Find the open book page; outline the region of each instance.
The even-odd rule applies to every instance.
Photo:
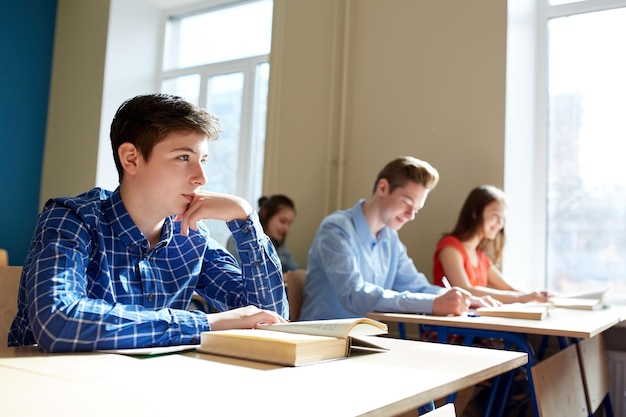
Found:
[[[550,300],[552,306],[561,308],[565,308],[589,310],[594,310],[604,308],[608,305],[604,300],[608,289],[604,288],[598,290],[586,291],[573,293],[569,293],[555,297]]]
[[[335,337],[340,338],[386,334],[388,331],[387,324],[367,318],[350,318],[348,319],[341,319],[321,320],[281,323],[266,325],[258,328],[291,333],[300,333],[314,335]]]
[[[607,292],[607,288],[602,288],[602,289],[583,291],[575,292],[573,293],[559,294],[557,298],[562,299],[562,298],[573,299],[588,299],[603,300]]]
[[[562,308],[580,309],[589,310],[594,310],[606,307],[602,299],[586,298],[568,298],[556,297],[551,299],[551,305],[555,307]]]
[[[389,349],[376,344],[364,338],[360,337],[350,337],[350,354],[352,357],[354,353],[371,352],[377,352],[388,351]]]

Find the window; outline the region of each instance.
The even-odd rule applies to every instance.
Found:
[[[262,193],[262,180],[265,133],[265,121],[269,75],[269,56],[271,45],[272,14],[273,4],[271,0],[237,2],[195,12],[169,16],[166,21],[161,88],[163,92],[179,95],[218,116],[222,130],[219,140],[209,143],[209,158],[206,166],[208,182],[204,189],[239,195],[247,199],[253,206]],[[223,222],[208,221],[213,236],[224,244],[230,233]]]
[[[624,102],[626,95],[626,56],[623,52],[623,41],[626,37],[626,3],[622,1],[576,1],[550,0],[550,4],[545,6],[545,19],[540,22],[545,31],[545,63],[546,131],[546,236],[545,263],[547,287],[556,291],[573,291],[608,286],[617,291],[626,291],[626,165],[623,161],[626,150],[626,118],[624,114]]]

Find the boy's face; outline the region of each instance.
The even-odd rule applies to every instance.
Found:
[[[145,205],[142,209],[144,213],[160,218],[183,213],[187,208],[194,196],[207,181],[203,165],[207,158],[208,148],[208,140],[204,134],[195,132],[175,132],[170,134],[154,147],[148,161],[139,156],[137,162],[136,186],[133,192],[140,194]]]
[[[424,185],[409,181],[402,187],[395,188],[393,192],[389,192],[389,185],[385,180],[381,180],[386,182],[386,187],[379,187],[382,207],[381,212],[382,222],[388,227],[394,230],[399,230],[408,222],[414,219],[416,214],[424,205],[428,195],[429,191]]]

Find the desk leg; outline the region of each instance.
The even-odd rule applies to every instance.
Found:
[[[491,415],[492,411],[501,383],[504,382],[503,388],[502,392],[503,392],[502,398],[508,398],[508,394],[510,391],[515,374],[515,370],[505,373],[507,374],[499,375],[493,379],[492,392],[487,402],[484,413],[484,417],[488,417]],[[498,406],[495,415],[500,416],[504,415],[504,409],[507,402],[501,401]]]
[[[423,325],[422,328],[429,330],[436,331],[438,335],[437,341],[440,343],[446,343],[448,338],[448,334],[456,334],[471,340],[482,337],[500,339],[505,342],[505,349],[510,350],[515,346],[517,351],[528,353],[528,361],[525,366],[528,380],[530,394],[534,416],[539,417],[539,413],[536,399],[531,371],[532,366],[537,362],[536,356],[533,348],[528,341],[525,335],[514,333],[476,329],[469,329],[445,326],[429,325]],[[510,385],[507,380],[502,393],[504,398],[507,399],[510,391]],[[493,387],[488,404],[495,399],[497,392]],[[503,413],[504,403],[502,403],[497,411],[496,416],[502,416]],[[488,417],[491,410],[484,415]]]
[[[537,352],[537,356],[538,360],[542,360],[544,357],[548,342],[550,338],[550,336],[543,335],[541,340],[538,351]]]
[[[544,335],[542,337],[540,345],[536,356],[539,361],[543,360],[547,346],[551,336]],[[557,339],[560,351],[566,348],[572,343],[577,343],[581,339],[573,338],[570,339],[566,337],[559,336]]]
[[[607,393],[603,401],[604,411],[605,409],[605,415],[608,417],[614,417],[614,413],[612,408],[611,399],[610,393]]]
[[[398,330],[400,338],[406,340],[406,327],[405,323],[401,322],[399,322],[398,325]]]

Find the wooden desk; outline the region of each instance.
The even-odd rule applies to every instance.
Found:
[[[377,338],[375,342],[389,348],[389,352],[360,355],[341,360],[293,368],[226,358],[199,353],[195,351],[144,358],[101,353],[47,354],[38,352],[35,348],[15,348],[0,353],[0,383],[3,387],[0,414],[15,417],[38,415],[84,416],[139,415],[161,416],[210,414],[214,415],[297,416],[389,416],[409,411],[428,402],[524,365],[528,359],[525,353],[502,351],[383,338]]]
[[[497,317],[439,316],[393,313],[372,313],[367,316],[378,321],[423,325],[443,326],[449,328],[456,328],[486,330],[511,333],[545,335],[558,337],[577,338],[590,338],[619,323],[625,315],[626,309],[622,307],[611,307],[605,309],[590,311],[557,308],[551,309],[549,317],[544,320],[536,320],[514,319]]]
[[[534,385],[531,374],[531,367],[536,364],[538,360],[533,348],[527,340],[528,334],[559,337],[562,348],[566,345],[564,340],[590,338],[619,323],[624,318],[624,306],[619,306],[595,311],[588,311],[556,308],[550,310],[550,316],[544,320],[529,320],[492,317],[448,316],[444,317],[412,314],[388,313],[371,313],[367,317],[384,322],[393,322],[426,326],[437,331],[439,342],[445,343],[449,334],[458,334],[463,335],[470,340],[475,337],[498,338],[504,340],[506,349],[513,347],[528,354],[527,371],[535,417],[539,415],[534,390]],[[488,407],[487,414],[492,411]]]

